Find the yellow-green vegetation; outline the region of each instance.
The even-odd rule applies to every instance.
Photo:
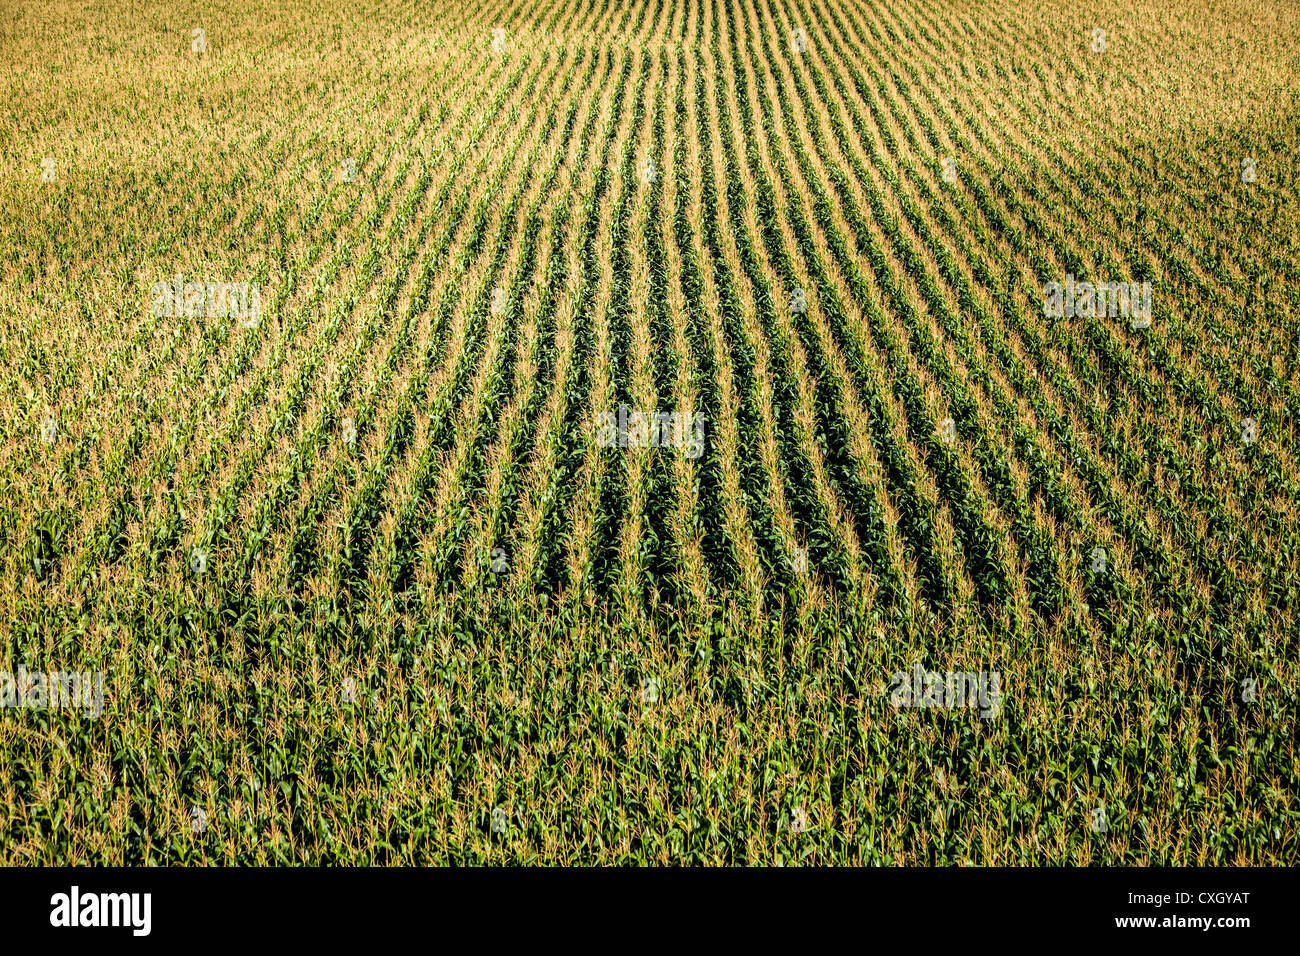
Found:
[[[0,861],[11,864],[344,863],[1288,864],[1298,854],[1297,648],[1300,359],[1300,15],[1290,3],[1038,0],[527,0],[384,4],[312,0],[211,4],[18,1],[0,13],[0,671]],[[35,671],[104,672],[103,714],[33,695]],[[602,431],[620,412],[677,414],[662,441]],[[917,670],[978,674],[975,697],[933,690]],[[1089,309],[1083,282],[1151,291]],[[1071,298],[1059,315],[1043,305],[1053,282]]]

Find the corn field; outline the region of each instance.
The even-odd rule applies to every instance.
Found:
[[[1287,3],[1030,0],[504,0],[376,4],[289,0],[218,4],[19,1],[0,13],[0,625],[0,863],[36,864],[1287,865],[1300,859],[1297,709],[1300,505],[1300,11]]]

